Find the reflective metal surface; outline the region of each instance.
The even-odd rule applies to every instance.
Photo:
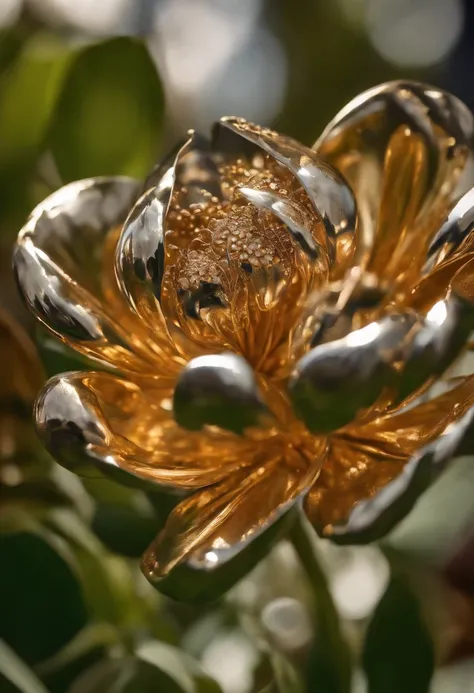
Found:
[[[460,457],[471,454],[474,441],[474,408],[470,408],[456,424],[449,424],[437,439],[422,449],[406,462],[400,474],[379,489],[374,496],[358,503],[350,513],[346,522],[317,527],[323,535],[340,544],[363,544],[375,541],[389,532],[412,510],[421,494],[446,469],[447,465]],[[311,514],[310,498],[306,510]]]
[[[69,373],[51,380],[38,399],[36,419],[41,438],[57,461],[81,473],[91,468],[116,475],[122,483],[149,483],[192,495],[178,505],[144,559],[143,570],[152,581],[160,580],[182,562],[205,572],[224,564],[304,498],[307,515],[319,531],[343,541],[378,535],[403,515],[436,466],[439,449],[447,465],[457,421],[474,405],[474,378],[449,379],[449,369],[466,348],[472,328],[474,298],[473,189],[461,196],[460,179],[469,182],[468,164],[472,163],[473,116],[456,98],[428,85],[395,81],[367,91],[345,107],[327,127],[312,150],[287,137],[237,118],[221,119],[210,142],[193,133],[140,184],[121,178],[89,180],[66,186],[36,209],[19,236],[14,255],[15,274],[28,307],[49,330],[76,350],[114,369],[116,373]],[[429,386],[436,382],[443,394],[431,400]],[[357,523],[351,511],[362,502]]]
[[[409,288],[424,262],[424,254],[432,236],[453,203],[459,181],[468,161],[472,161],[474,119],[468,108],[455,97],[431,86],[414,82],[399,81],[382,84],[359,95],[339,112],[316,141],[314,149],[346,178],[356,198],[359,214],[359,253],[368,269],[383,274],[386,280],[396,282],[397,290]]]
[[[474,229],[474,188],[468,191],[456,204],[450,212],[446,220],[434,237],[429,246],[427,256],[427,261],[423,269],[425,273],[431,270],[441,262],[445,261],[453,255],[459,252],[467,252],[473,250],[473,243],[474,239],[471,233]]]
[[[227,128],[254,144],[292,172],[305,190],[314,208],[314,212],[323,223],[329,244],[331,260],[340,268],[349,262],[355,249],[355,238],[357,219],[356,203],[352,192],[338,172],[321,159],[311,150],[294,140],[248,122],[240,118],[225,118],[220,121],[221,128]]]
[[[241,435],[247,427],[256,427],[262,423],[263,415],[267,410],[259,391],[253,370],[243,358],[231,353],[203,356],[191,360],[181,372],[174,390],[173,403],[173,413],[178,424],[190,430],[198,430],[207,425],[215,425]]]
[[[313,433],[332,432],[346,425],[367,409],[376,403],[385,388],[395,383],[394,362],[398,360],[405,341],[417,324],[417,315],[406,314],[389,316],[350,333],[344,338],[315,347],[299,361],[290,381],[289,388],[291,399],[296,412]]]

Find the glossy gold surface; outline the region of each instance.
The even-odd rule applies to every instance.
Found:
[[[429,402],[429,388],[461,356],[474,326],[474,197],[466,171],[472,160],[474,121],[466,106],[450,95],[423,84],[398,82],[382,85],[359,96],[337,115],[311,149],[283,135],[236,118],[224,118],[215,126],[211,142],[191,132],[183,144],[154,170],[143,187],[127,178],[91,179],[66,186],[37,208],[20,234],[15,251],[15,270],[26,304],[57,337],[113,372],[68,373],[50,380],[37,401],[36,422],[43,441],[59,462],[84,474],[98,470],[191,495],[180,502],[144,559],[144,571],[152,581],[161,578],[182,560],[208,570],[228,559],[277,519],[293,502],[306,496],[306,512],[319,531],[330,534],[332,525],[344,522],[357,502],[371,496],[398,475],[412,454],[444,433],[473,403],[473,381],[466,377]]]

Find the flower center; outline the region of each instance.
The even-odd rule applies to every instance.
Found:
[[[266,206],[248,200],[253,191],[270,195],[291,207],[292,215],[318,246],[324,249],[326,240],[323,224],[315,215],[305,191],[289,171],[268,157],[257,156],[250,163],[240,159],[217,167],[222,192],[219,197],[195,185],[185,185],[175,190],[168,215],[166,241],[167,267],[163,283],[164,300],[173,302],[182,329],[196,342],[214,348],[218,346],[240,353],[254,366],[265,372],[276,367],[273,357],[276,349],[289,344],[292,327],[307,294],[327,276],[327,258],[323,253],[316,258],[309,258],[279,216]]]

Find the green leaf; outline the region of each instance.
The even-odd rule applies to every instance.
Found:
[[[68,642],[86,624],[87,612],[80,585],[59,544],[47,533],[20,532],[15,534],[0,534],[0,595],[0,635],[23,659],[32,664],[51,656]]]
[[[351,688],[352,667],[351,654],[343,634],[339,616],[327,583],[326,575],[319,561],[311,526],[301,514],[290,529],[289,538],[305,573],[313,594],[314,604],[315,639],[307,659],[305,675],[308,693],[349,693]]]
[[[472,501],[474,492],[474,457],[466,456],[456,460],[454,464],[427,490],[413,511],[385,540],[385,544],[401,553],[420,561],[426,565],[444,566],[451,557],[454,549],[462,544],[471,535],[474,524],[474,505]]]
[[[1,690],[7,693],[11,690],[17,691],[20,693],[49,693],[33,672],[3,640],[0,640],[0,678]]]
[[[198,662],[189,655],[166,643],[155,641],[150,641],[141,645],[136,652],[141,661],[146,662],[156,667],[185,693],[219,693],[220,689],[219,685],[203,671]]]
[[[68,541],[70,551],[74,559],[84,596],[85,603],[96,619],[113,623],[119,623],[123,615],[122,592],[129,585],[130,577],[128,567],[117,559],[110,556],[85,523],[73,512],[66,510],[53,510],[48,517],[48,525]]]
[[[83,657],[96,649],[103,647],[108,647],[120,643],[120,635],[118,630],[110,624],[104,622],[98,623],[94,622],[86,625],[75,637],[60,650],[49,659],[42,662],[36,666],[36,672],[44,677],[56,672],[73,662]]]
[[[76,680],[69,693],[103,693],[107,691],[118,693],[220,693],[220,689],[216,682],[204,674],[198,663],[175,648],[157,641],[150,641],[139,648],[135,656],[114,660],[105,660],[88,670]]]
[[[3,133],[8,133],[8,137],[2,137],[0,145],[0,159],[3,171],[7,165],[14,165],[18,157],[37,156],[38,146],[42,144],[71,55],[56,37],[48,34],[37,34],[25,45],[22,51],[3,77],[0,84],[0,128]]]
[[[428,693],[435,665],[433,644],[420,612],[419,603],[405,581],[394,573],[387,589],[378,605],[368,628],[363,653],[363,663],[368,680],[370,693]]]
[[[301,675],[293,664],[281,653],[274,651],[270,654],[270,659],[275,679],[275,682],[278,693],[305,693],[305,687]],[[320,692],[323,692],[322,687]]]
[[[85,357],[82,356],[76,351],[54,338],[48,330],[42,326],[38,326],[36,332],[35,339],[39,354],[47,376],[51,377],[57,374],[69,371],[80,370],[101,370],[100,365],[94,364]]]
[[[45,138],[71,54],[57,38],[45,33],[37,33],[22,48],[0,80],[0,132],[3,133],[0,143],[0,183],[2,190],[2,210],[3,224],[7,218],[12,225],[20,223],[28,213],[33,203],[29,196],[29,186],[39,155],[42,151]]]
[[[61,173],[67,181],[95,175],[112,174],[126,174],[141,177],[150,169],[156,157],[164,109],[163,93],[158,74],[145,45],[135,38],[119,37],[102,43],[86,47],[77,57],[69,72],[66,83],[60,98],[50,133],[50,142],[56,162]]]
[[[110,504],[101,504],[96,507],[92,522],[92,529],[107,547],[118,554],[134,558],[139,558],[155,537],[159,526],[151,508],[149,511],[117,506]]]
[[[141,556],[163,525],[166,518],[159,518],[150,499],[143,492],[123,486],[110,479],[101,478],[83,480],[84,486],[97,502],[92,519],[92,528],[95,533],[108,548],[121,555],[136,558]]]

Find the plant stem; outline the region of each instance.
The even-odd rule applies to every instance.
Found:
[[[332,603],[326,576],[322,568],[316,555],[314,543],[305,524],[305,519],[300,512],[289,530],[289,538],[292,544],[293,548],[299,559],[301,566],[305,573],[318,600],[323,596]]]
[[[315,618],[315,642],[311,658],[308,685],[308,691],[317,690],[323,692],[327,690],[345,693],[350,690],[351,680],[351,654],[342,632],[339,615],[333,601],[328,585],[327,579],[318,559],[314,541],[303,514],[300,513],[289,531],[289,538],[298,557],[302,568],[311,587],[314,597],[313,605]]]

